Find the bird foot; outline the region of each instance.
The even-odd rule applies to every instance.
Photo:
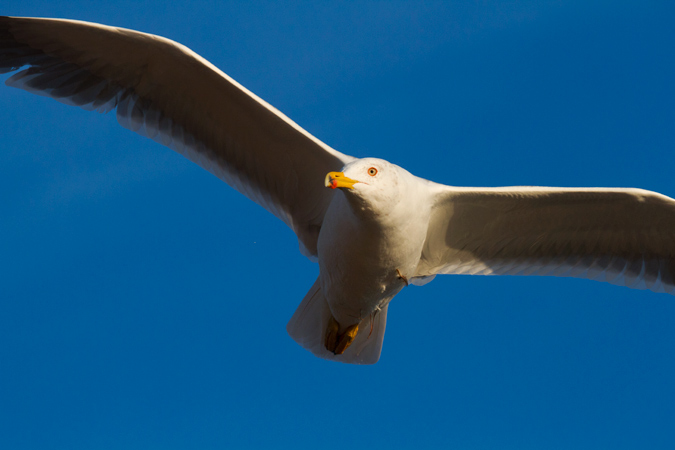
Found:
[[[325,343],[325,348],[335,354],[343,354],[346,349],[352,344],[358,332],[359,325],[355,324],[347,328],[343,333],[339,333],[339,324],[331,314],[326,332]]]
[[[397,275],[398,273],[398,278],[402,280],[405,284],[407,286],[409,285],[408,278],[403,275],[402,274],[399,269],[396,269]]]
[[[334,353],[335,348],[337,345],[339,333],[339,324],[331,314],[327,328],[326,333],[325,340],[324,344],[326,349]]]

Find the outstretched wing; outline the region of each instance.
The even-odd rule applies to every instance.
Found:
[[[316,239],[333,192],[322,187],[326,172],[337,170],[353,158],[335,151],[312,136],[288,118],[186,47],[167,39],[130,30],[71,20],[0,17],[0,73],[8,73],[29,66],[10,77],[6,84],[89,110],[106,112],[117,108],[117,118],[121,125],[173,149],[217,176],[283,220],[297,235],[306,256],[316,256]]]
[[[532,275],[566,276],[598,280],[635,288],[675,294],[675,200],[654,192],[637,189],[608,189],[588,188],[574,189],[539,187],[480,188],[438,188],[417,276],[427,276],[435,274]]]

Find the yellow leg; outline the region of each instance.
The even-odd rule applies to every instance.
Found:
[[[347,328],[344,333],[340,335],[337,345],[334,351],[335,354],[343,354],[346,349],[351,345],[355,338],[358,332],[359,325],[355,324]]]
[[[335,349],[337,345],[338,341],[339,333],[338,335],[339,328],[339,324],[331,314],[327,328],[326,332],[325,341],[325,348],[331,352],[335,353]]]
[[[339,334],[339,325],[332,315],[331,316],[326,330],[325,343],[324,341],[325,348],[335,354],[343,354],[346,349],[352,344],[358,332],[359,325],[357,324],[348,327],[343,333]]]

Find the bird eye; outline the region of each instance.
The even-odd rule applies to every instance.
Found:
[[[368,174],[371,176],[375,176],[378,172],[378,170],[374,167],[372,167],[368,169]]]

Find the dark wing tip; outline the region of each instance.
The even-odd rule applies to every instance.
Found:
[[[19,41],[11,30],[11,26],[14,18],[4,16],[0,16],[0,73],[7,73],[17,70],[23,66],[32,64],[37,59],[45,54],[40,50],[32,48],[28,45]]]

